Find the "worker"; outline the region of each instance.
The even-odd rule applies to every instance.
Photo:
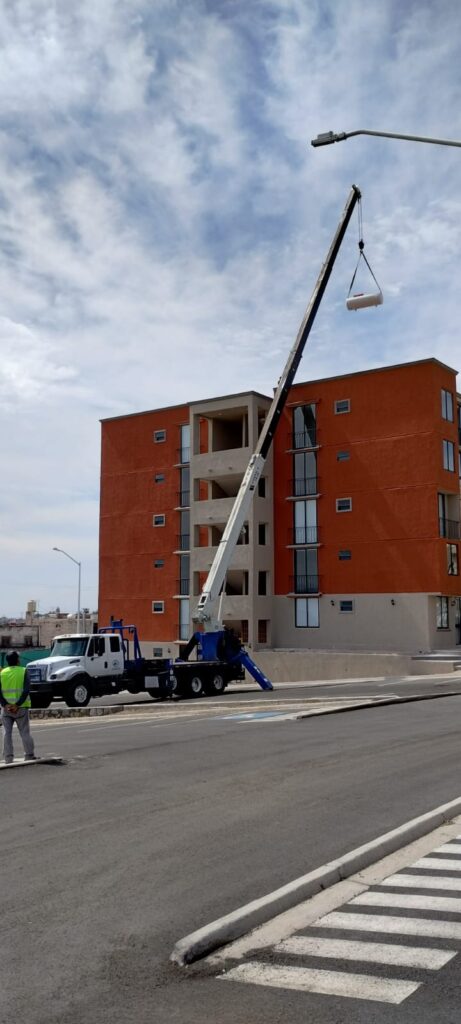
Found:
[[[0,672],[0,694],[1,714],[4,731],[4,741],[3,756],[6,764],[12,764],[14,757],[12,734],[13,726],[16,721],[22,742],[26,761],[36,760],[33,740],[30,733],[29,718],[29,709],[31,705],[27,680],[26,671],[19,663],[19,656],[17,651],[9,651],[6,657],[7,667]]]

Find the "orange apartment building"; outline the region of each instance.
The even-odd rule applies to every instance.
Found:
[[[460,418],[455,371],[434,358],[294,385],[227,577],[222,620],[236,629],[250,648],[418,651],[450,649],[461,642],[460,525]],[[254,391],[102,421],[99,622],[105,625],[112,615],[137,624],[145,653],[175,654],[193,630],[192,615],[271,399]]]

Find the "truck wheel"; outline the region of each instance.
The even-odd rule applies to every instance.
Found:
[[[170,677],[170,685],[169,696],[177,696],[179,692],[179,685],[178,680],[175,674],[171,674]]]
[[[221,695],[224,691],[226,687],[226,682],[224,678],[220,673],[215,673],[208,682],[206,686],[206,690],[207,694],[212,695]]]
[[[91,691],[89,681],[83,676],[76,678],[68,687],[65,697],[65,701],[68,707],[84,707],[88,704],[91,697]]]
[[[202,679],[198,676],[192,676],[189,682],[188,687],[189,695],[194,698],[201,697],[204,693],[204,687]]]
[[[52,701],[52,697],[47,695],[31,694],[31,702],[32,708],[36,708],[45,709],[49,707]]]

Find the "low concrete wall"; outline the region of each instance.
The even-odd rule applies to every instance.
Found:
[[[412,662],[411,655],[358,652],[333,652],[313,650],[297,651],[288,650],[260,651],[251,654],[256,663],[272,681],[287,682],[311,680],[376,677],[388,677],[415,674],[419,674],[418,663]],[[445,665],[442,669],[439,664],[434,667],[435,672],[445,672]],[[426,672],[428,668],[423,668],[421,674]]]

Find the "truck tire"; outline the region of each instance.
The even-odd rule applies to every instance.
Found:
[[[170,674],[170,696],[177,696],[179,692],[179,685],[178,680],[175,674]]]
[[[84,707],[88,705],[92,694],[91,689],[90,682],[87,676],[83,675],[75,678],[67,687],[65,695],[65,701],[68,707]]]
[[[202,680],[200,676],[195,675],[190,678],[188,685],[188,695],[194,698],[198,698],[204,694],[204,685]]]
[[[45,709],[49,707],[53,698],[49,695],[31,694],[31,702],[32,708],[36,708]]]
[[[209,680],[206,685],[206,691],[208,695],[218,696],[225,692],[226,685],[226,681],[221,673],[214,673]]]

